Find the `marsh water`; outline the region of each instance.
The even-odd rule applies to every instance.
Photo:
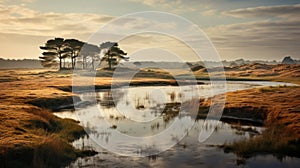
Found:
[[[68,111],[55,113],[58,117],[78,120],[88,133],[88,136],[83,137],[73,142],[73,146],[79,149],[93,149],[99,153],[91,157],[79,158],[68,167],[235,167],[239,166],[246,167],[294,167],[300,164],[300,159],[288,157],[279,160],[275,157],[271,155],[256,156],[246,160],[242,160],[232,153],[224,153],[223,149],[216,147],[226,143],[230,143],[254,136],[260,133],[265,128],[252,126],[238,125],[233,125],[212,119],[195,119],[189,112],[188,107],[184,110],[183,106],[195,99],[195,97],[205,99],[222,93],[258,87],[266,86],[289,85],[288,83],[270,82],[256,82],[237,81],[233,82],[227,82],[225,90],[223,83],[212,85],[208,82],[202,85],[192,86],[170,86],[140,87],[120,88],[112,90],[100,90],[95,93],[80,93],[81,100],[85,102],[89,102],[87,106],[78,106],[75,111]],[[213,132],[202,141],[199,141],[199,133],[202,132]],[[147,146],[143,149],[144,144],[160,144],[161,141],[164,145],[156,147],[157,149],[153,151],[154,146]],[[158,135],[167,134],[166,129],[171,132],[170,136],[155,136]],[[153,137],[150,142],[142,137]]]

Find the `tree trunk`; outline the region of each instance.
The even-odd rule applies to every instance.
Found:
[[[59,57],[59,66],[60,66],[59,68],[61,71],[62,67],[62,59],[63,58]]]
[[[74,57],[73,65],[73,69],[75,69],[76,63],[76,57]]]
[[[109,59],[108,63],[109,61],[109,70],[111,70],[111,61]]]
[[[57,50],[59,58],[59,70],[63,69],[62,68],[62,58],[61,51],[61,47],[58,47],[58,50]]]
[[[82,62],[82,68],[85,69],[85,57],[83,55]]]
[[[111,63],[111,59],[112,59],[109,55],[108,60],[109,66],[109,70],[113,69],[112,68]]]
[[[71,56],[71,63],[72,69],[74,69],[73,66],[73,56]]]
[[[94,71],[94,58],[92,58],[92,68]]]

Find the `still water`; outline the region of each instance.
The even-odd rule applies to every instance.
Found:
[[[96,93],[82,93],[80,96],[82,101],[90,102],[89,106],[76,107],[76,111],[70,111],[55,113],[58,117],[65,118],[71,118],[80,122],[89,135],[73,142],[73,146],[79,149],[93,149],[100,153],[91,157],[79,158],[68,167],[239,167],[294,167],[300,164],[300,159],[288,157],[280,161],[271,155],[257,156],[241,162],[239,158],[231,153],[225,153],[216,145],[222,145],[254,136],[261,132],[264,128],[250,126],[234,125],[214,120],[195,119],[189,112],[190,108],[186,106],[187,102],[191,102],[197,98],[205,99],[221,93],[240,90],[257,87],[266,86],[290,85],[286,83],[270,82],[228,82],[225,91],[222,84],[212,86],[208,83],[194,87],[190,86],[166,86],[119,88],[112,91],[106,90],[101,90]],[[200,131],[207,132],[214,132],[204,140],[201,144],[198,140]],[[147,156],[145,157],[135,157],[137,156]],[[145,144],[151,144],[147,147]]]

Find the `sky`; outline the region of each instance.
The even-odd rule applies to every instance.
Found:
[[[179,24],[174,19],[162,19],[133,17],[124,19],[122,16],[138,12],[150,11],[167,12],[186,19],[192,24],[200,28],[212,43],[222,60],[233,60],[242,58],[248,60],[280,60],[289,55],[296,59],[300,59],[300,0],[112,0],[50,0],[0,0],[0,58],[19,59],[27,58],[32,59],[38,59],[42,52],[39,48],[49,39],[56,37],[73,38],[89,42],[105,26],[109,24],[110,31],[101,34],[102,40],[115,40],[111,37],[123,37],[119,42],[121,48],[133,56],[133,60],[165,60],[170,58],[166,51],[169,51],[169,55],[177,55],[181,59],[189,61],[197,61],[197,55],[193,52],[195,48],[207,48],[201,43],[190,42],[194,47],[187,45],[185,41],[202,41],[201,36],[190,32],[192,26]],[[176,34],[185,33],[184,40],[166,33],[159,33],[176,30]],[[144,30],[153,29],[157,32],[145,32],[139,33],[139,29]],[[141,50],[152,51],[148,49],[154,48],[152,52],[140,52]],[[208,60],[215,60],[215,58],[204,57]],[[157,48],[161,49],[161,56]],[[101,40],[95,42],[100,44]]]

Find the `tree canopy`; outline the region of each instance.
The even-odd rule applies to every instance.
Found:
[[[126,61],[130,58],[125,56],[128,54],[126,53],[121,49],[119,48],[118,43],[114,42],[105,42],[101,44],[100,45],[100,50],[103,50],[103,56],[101,60],[103,61],[107,61],[109,67],[107,68],[112,69],[112,66],[114,66],[118,64],[121,60],[126,60]]]
[[[62,69],[62,61],[63,57],[62,56],[63,52],[64,40],[63,38],[54,38],[56,39],[51,39],[46,42],[45,46],[41,46],[40,49],[45,50],[47,50],[41,54],[44,56],[39,57],[41,60],[42,65],[45,67],[50,67],[56,65],[57,65],[56,57],[57,58],[59,59],[59,68]]]
[[[42,52],[42,56],[39,57],[42,65],[45,67],[59,67],[59,69],[72,69],[76,68],[89,69],[96,69],[99,64],[103,61],[107,61],[109,70],[116,65],[122,60],[127,60],[130,58],[125,56],[128,55],[120,48],[116,42],[105,42],[100,44],[99,46],[80,41],[81,40],[73,39],[54,38],[47,41],[44,46],[40,46],[40,49],[45,51]]]

